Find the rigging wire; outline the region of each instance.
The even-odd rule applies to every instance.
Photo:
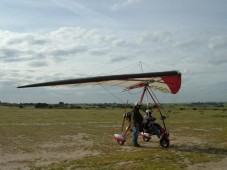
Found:
[[[133,67],[136,66],[140,66],[141,71],[143,74],[143,68],[141,60],[139,63],[134,63],[130,65],[116,70],[109,73],[110,74],[111,74],[124,70],[133,66]],[[101,85],[100,86],[102,87],[110,94],[117,99],[122,102],[123,102],[121,99],[108,89],[105,87]],[[128,90],[127,90],[129,94],[131,94],[135,96],[135,95],[140,93],[142,92],[133,93],[135,94],[132,93]],[[134,68],[133,70],[135,70]]]
[[[135,93],[132,93],[132,91],[128,90],[127,91],[129,95],[131,100],[133,98],[134,101],[137,101],[138,99],[138,97],[139,99],[142,92],[142,90],[139,91]]]
[[[138,66],[139,65],[141,69],[141,70],[143,74],[143,70],[142,63],[141,61],[138,63],[134,63],[128,66],[115,70],[105,75],[107,75],[112,74],[126,69],[133,66]],[[125,102],[112,92],[107,88],[104,86],[100,84],[99,85],[111,95],[118,100],[123,103],[125,103]],[[131,94],[135,96],[137,96],[135,95],[140,93],[142,92],[133,93],[135,94],[132,93],[128,90],[127,90],[129,94]],[[133,70],[135,70],[134,68]]]
[[[140,68],[142,73],[144,72],[144,70],[143,66],[145,66],[150,69],[151,69],[151,67],[145,63],[141,61],[140,62],[134,63],[132,64],[119,69],[117,69],[109,73],[110,74],[121,71],[127,69],[131,67],[135,67],[136,66]],[[111,95],[119,101],[123,102],[124,104],[125,102],[123,100],[104,86],[103,85],[99,85],[102,87]],[[133,93],[129,90],[124,90],[127,91],[129,95],[132,95],[138,97],[138,94],[142,93],[141,92],[141,91],[134,93]],[[160,102],[155,94],[151,88],[150,86],[149,88],[151,91],[156,100],[161,107]],[[177,96],[174,95],[174,103],[176,100]],[[147,109],[149,104],[148,102],[148,99],[146,99],[147,105]],[[166,96],[167,95],[163,96],[165,98]],[[136,70],[134,69],[133,69],[134,71]],[[146,95],[147,97],[147,92]]]
[[[107,75],[118,72],[133,66],[137,66],[139,64],[137,63],[133,63],[133,64],[126,66],[122,68],[117,69],[107,74]]]
[[[176,103],[176,99],[177,99],[179,93],[176,93],[176,95],[174,95],[173,99],[173,103]]]
[[[133,93],[129,90],[127,90],[128,93],[135,96],[135,95],[140,94],[141,94],[141,93],[143,90],[138,91],[140,92]]]
[[[139,63],[141,70],[142,74],[143,72],[143,68],[141,60]]]
[[[159,101],[155,94],[151,88],[150,86],[149,88],[152,93],[152,94],[155,98],[155,99],[159,105],[160,106],[161,106]]]
[[[148,96],[148,92],[146,90],[145,94],[146,96],[147,108],[148,110],[149,107]]]
[[[143,62],[141,62],[145,67],[146,65],[146,69],[147,68],[150,70],[159,71],[164,69],[160,67],[158,68],[156,64],[155,67],[153,65],[152,67]]]
[[[111,95],[120,101],[120,102],[124,103],[126,103],[122,100],[116,95],[104,86],[100,84],[99,85],[104,89]]]

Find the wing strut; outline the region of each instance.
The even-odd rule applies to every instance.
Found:
[[[148,92],[148,93],[153,101],[155,105],[158,110],[159,114],[160,112],[161,119],[163,123],[164,128],[166,129],[165,120],[164,122],[165,117],[164,119],[165,116],[163,116],[160,108],[158,104],[157,103],[157,102],[154,97],[150,91],[149,86],[147,83],[144,87],[143,92],[141,96],[140,102],[142,103],[145,93]]]

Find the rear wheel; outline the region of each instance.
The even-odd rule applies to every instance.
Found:
[[[165,138],[161,138],[163,139],[160,139],[160,145],[164,148],[168,148],[169,146],[169,140]]]

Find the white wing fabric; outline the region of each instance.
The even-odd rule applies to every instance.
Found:
[[[162,92],[176,94],[179,90],[181,86],[181,73],[177,71],[167,71],[163,72],[152,72],[148,73],[128,74],[100,76],[74,79],[62,80],[47,82],[33,84],[21,86],[17,87],[20,88],[26,88],[33,87],[48,86],[69,85],[102,85],[115,86],[119,86],[129,90],[136,88],[140,88],[145,86],[148,85],[151,89],[162,91]]]

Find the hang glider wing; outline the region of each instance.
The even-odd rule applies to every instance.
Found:
[[[123,87],[127,90],[143,87],[147,85],[152,89],[162,91],[162,92],[176,94],[179,90],[181,86],[181,73],[177,71],[166,71],[164,72],[154,72],[148,73],[130,74],[112,75],[83,78],[73,79],[63,80],[48,82],[32,84],[28,85],[20,86],[17,88],[24,88],[33,87],[48,86],[69,85],[101,85],[118,86]]]

